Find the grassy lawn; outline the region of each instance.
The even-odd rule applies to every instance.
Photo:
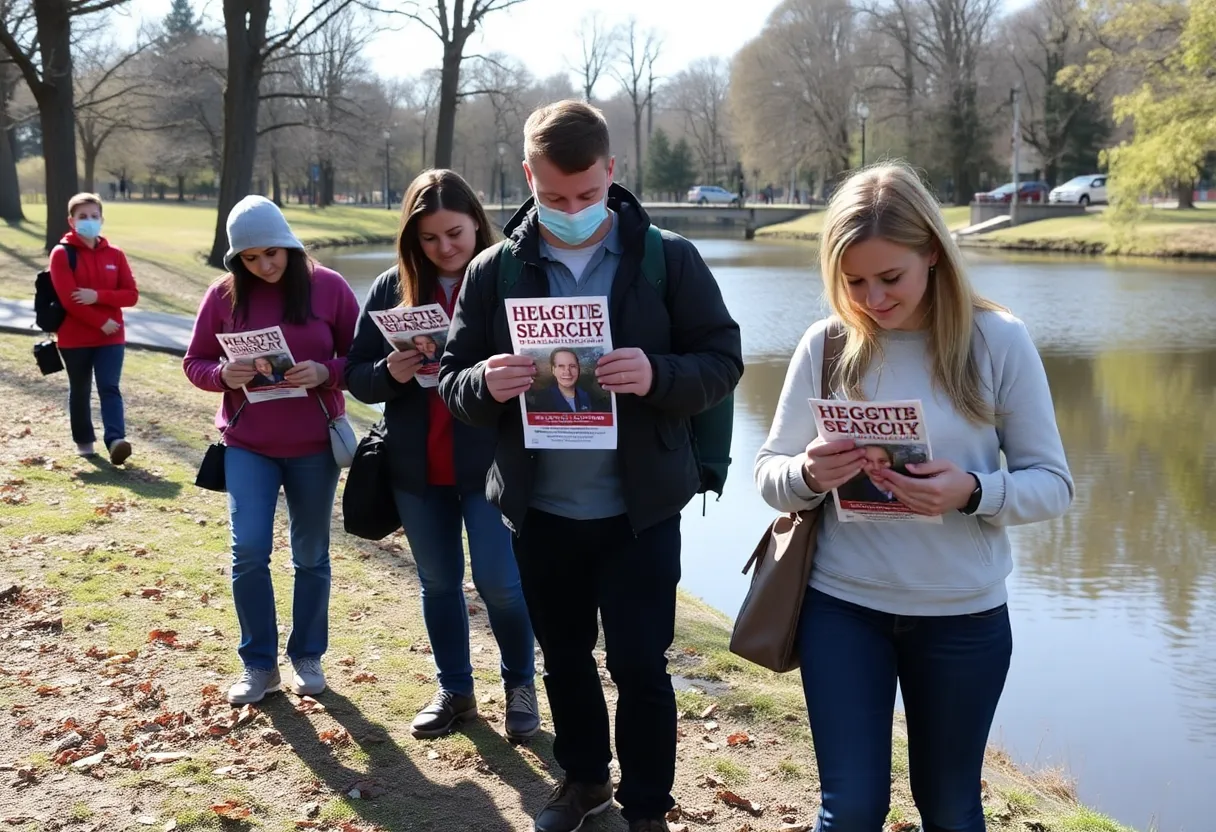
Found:
[[[214,205],[194,205],[171,202],[120,201],[105,204],[106,236],[126,252],[141,290],[140,308],[193,315],[206,286],[220,274],[203,262],[214,235],[216,210]],[[285,208],[285,215],[298,237],[307,245],[316,246],[388,241],[395,235],[400,215],[396,210],[339,206],[318,210],[293,205]],[[34,273],[45,267],[46,256],[42,249],[45,226],[45,205],[25,205],[27,222],[17,225],[0,224],[0,298],[31,298]]]
[[[1104,212],[1091,212],[1078,216],[1046,220],[966,238],[966,244],[991,247],[1051,251],[1069,251],[1113,255],[1167,257],[1210,257],[1216,255],[1216,204],[1202,204],[1195,209],[1182,211],[1168,208],[1146,209],[1138,222],[1123,230],[1106,222]]]
[[[194,468],[215,432],[211,424],[216,398],[187,384],[174,357],[131,350],[122,381],[135,457],[122,469],[73,456],[64,408],[65,378],[39,376],[29,353],[33,338],[0,334],[0,394],[13,415],[0,430],[0,531],[6,555],[0,567],[0,637],[6,657],[0,671],[0,707],[11,717],[2,729],[0,816],[12,830],[342,830],[527,830],[558,775],[542,686],[543,732],[526,746],[509,745],[502,732],[503,703],[495,647],[480,598],[466,583],[481,718],[460,733],[431,742],[413,740],[407,724],[434,692],[433,669],[420,614],[415,566],[400,534],[374,544],[345,536],[335,515],[327,690],[314,701],[275,693],[258,706],[233,711],[220,695],[238,671],[236,619],[230,603],[226,498],[194,487]],[[812,823],[817,806],[817,779],[797,674],[778,676],[746,664],[728,652],[729,621],[686,596],[681,602],[671,671],[682,678],[676,823],[731,831]],[[1025,775],[995,749],[984,776],[989,829],[1061,832],[1128,832],[1073,802],[1070,783],[1053,772]],[[906,832],[916,817],[907,780],[907,746],[897,721],[890,831]],[[273,564],[279,622],[289,628],[291,575],[285,527],[280,521]],[[613,811],[585,827],[591,832],[626,828]],[[729,805],[728,791],[757,805],[753,813]]]
[[[793,221],[761,228],[756,231],[756,236],[777,239],[788,239],[810,241],[817,241],[822,230],[824,211],[817,209]],[[964,227],[969,223],[969,208],[965,207],[949,206],[942,209],[948,226],[952,230]]]

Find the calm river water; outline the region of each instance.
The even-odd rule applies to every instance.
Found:
[[[1059,521],[1013,530],[1016,569],[1010,583],[1015,639],[1013,665],[992,738],[1027,766],[1064,766],[1078,779],[1082,800],[1138,830],[1209,832],[1213,789],[1216,778],[1216,280],[1213,267],[969,255],[973,279],[982,293],[1009,307],[1025,321],[1043,356],[1078,495],[1070,513]],[[787,360],[807,326],[825,312],[810,246],[704,238],[696,242],[742,328],[747,369],[738,391],[732,469],[725,496],[702,517],[699,497],[685,514],[684,588],[727,613],[735,613],[748,585],[739,571],[772,513],[754,492],[751,463],[765,436],[783,380]],[[324,261],[346,275],[360,295],[392,256],[384,248],[324,253]]]

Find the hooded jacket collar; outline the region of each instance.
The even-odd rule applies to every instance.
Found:
[[[640,202],[627,188],[613,182],[608,189],[607,207],[618,215],[617,230],[624,251],[641,251],[644,245],[645,234],[650,225],[650,219]],[[504,227],[504,234],[514,255],[523,261],[536,265],[540,265],[540,229],[535,196],[530,196],[520,207]]]
[[[79,249],[89,249],[88,244],[71,229],[60,238],[60,244],[67,245],[71,245]],[[96,243],[92,250],[96,251],[109,247],[108,240],[104,236],[97,238]]]

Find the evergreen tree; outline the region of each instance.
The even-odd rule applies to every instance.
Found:
[[[201,35],[200,18],[195,15],[192,5],[191,0],[172,0],[171,7],[163,22],[166,37],[172,41],[185,41]]]
[[[692,150],[686,138],[681,138],[672,149],[669,159],[668,170],[668,180],[669,189],[676,193],[683,193],[694,184],[697,176],[697,168]]]
[[[651,192],[664,196],[668,195],[672,189],[668,177],[672,154],[669,138],[663,129],[657,128],[649,141],[647,162],[645,170],[646,186]]]

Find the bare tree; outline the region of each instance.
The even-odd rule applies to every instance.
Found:
[[[68,229],[65,206],[78,189],[71,28],[73,19],[122,5],[127,0],[43,0],[20,2],[0,2],[0,44],[21,73],[38,105],[45,163],[47,212],[45,244],[48,252]],[[28,44],[19,43],[23,24],[29,20],[31,4],[35,26],[33,35],[37,42],[36,56]]]
[[[450,14],[447,0],[430,0],[414,3],[411,10],[396,12],[423,25],[441,41],[443,48],[439,94],[434,166],[438,168],[451,168],[457,106],[461,98],[473,93],[462,90],[460,77],[463,61],[468,57],[464,53],[468,40],[487,15],[517,5],[526,0],[469,0],[466,13],[466,0],[451,0],[452,6]]]
[[[595,85],[608,70],[616,51],[620,32],[617,28],[606,24],[599,12],[594,12],[582,18],[577,33],[580,43],[580,56],[574,69],[581,83],[584,101],[592,102]]]
[[[867,91],[891,98],[895,101],[896,117],[902,118],[908,159],[918,160],[920,142],[917,127],[918,81],[924,74],[920,69],[917,53],[919,23],[914,0],[868,0],[860,6],[866,29],[877,38],[876,49],[863,51],[867,58],[862,61],[862,66],[875,71],[877,76],[867,85]]]
[[[222,0],[227,49],[227,63],[223,101],[223,140],[218,208],[215,233],[208,263],[221,269],[227,248],[226,218],[232,207],[250,191],[257,152],[262,79],[268,62],[293,44],[306,40],[336,15],[353,4],[356,0],[314,0],[303,13],[287,21],[279,32],[269,33],[270,0]]]
[[[15,112],[16,105],[14,98],[21,81],[21,75],[9,62],[0,63],[0,219],[10,222],[20,222],[25,220],[22,206],[20,185],[16,164],[15,140],[16,128],[27,116]]]
[[[728,95],[730,79],[729,66],[718,57],[698,59],[687,69],[676,75],[668,87],[671,108],[682,114],[685,128],[691,135],[701,169],[711,183],[717,183],[719,166],[726,166],[726,134],[728,126]]]
[[[623,32],[619,49],[619,64],[611,70],[632,105],[635,158],[634,183],[635,193],[640,197],[643,191],[644,173],[642,126],[643,117],[651,103],[653,96],[653,69],[661,48],[661,40],[655,31],[640,32],[636,18],[631,18]]]
[[[76,124],[84,165],[84,191],[94,191],[97,158],[108,139],[121,132],[139,129],[152,108],[145,69],[137,65],[137,60],[144,52],[149,43],[137,43],[130,47],[120,47],[113,42],[94,39],[78,48],[79,58],[74,67],[78,92],[76,99]]]

